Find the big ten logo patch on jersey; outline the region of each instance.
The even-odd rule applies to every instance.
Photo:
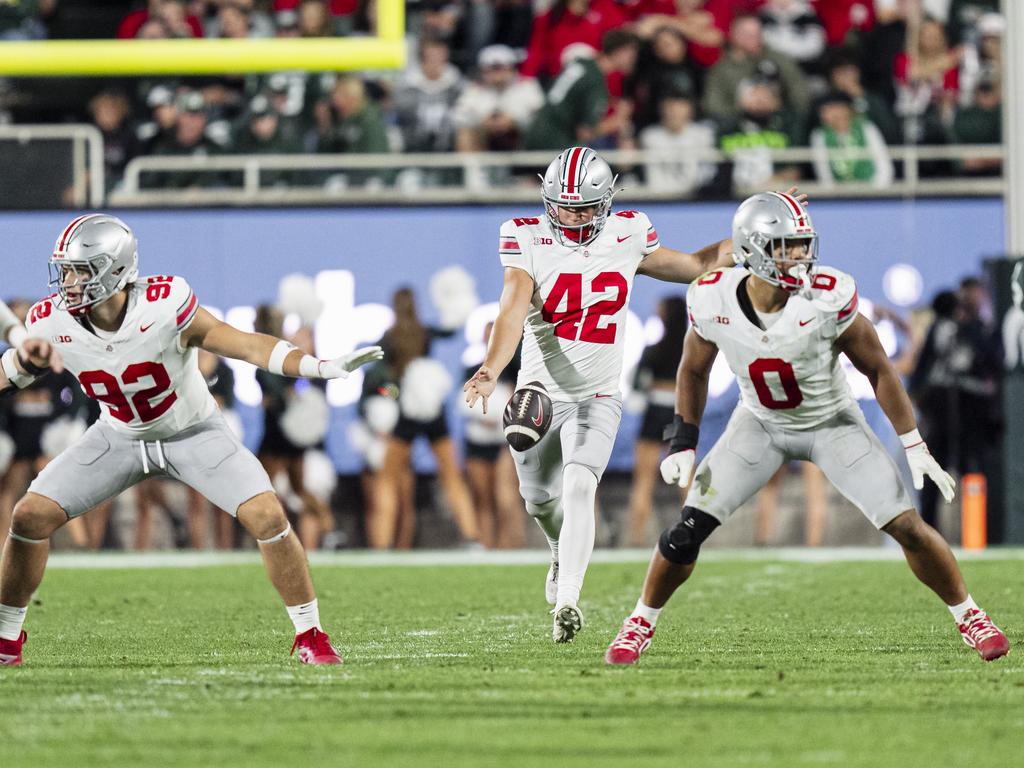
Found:
[[[71,343],[73,338],[69,335],[56,335],[51,338],[53,343]]]
[[[553,245],[555,241],[551,238],[545,237],[536,237],[532,240],[534,245]]]
[[[724,325],[730,325],[730,319],[725,316],[717,315],[713,317],[713,322]]]

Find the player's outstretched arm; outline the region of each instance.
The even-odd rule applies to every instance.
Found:
[[[220,356],[245,361],[274,373],[294,377],[330,379],[347,377],[349,373],[367,363],[379,360],[384,356],[381,348],[376,346],[360,348],[349,354],[329,360],[321,360],[306,354],[288,342],[273,336],[242,331],[216,318],[201,306],[191,322],[181,333],[181,345],[199,347]]]
[[[504,271],[504,286],[499,302],[499,312],[493,326],[484,362],[478,370],[464,385],[467,404],[472,408],[478,400],[482,400],[483,413],[487,413],[487,401],[494,389],[499,376],[512,359],[521,339],[525,322],[535,288],[534,279],[526,272],[520,268],[506,267]]]
[[[704,247],[694,253],[687,253],[662,246],[645,257],[638,270],[638,274],[646,275],[666,282],[690,283],[702,274],[715,269],[732,266],[736,263],[733,253],[733,244],[730,237]],[[787,190],[787,194],[793,197],[802,205],[806,207],[809,197],[794,186]]]
[[[9,348],[0,357],[0,392],[28,386],[38,378],[50,371],[60,373],[63,369],[63,362],[59,354],[48,341],[38,338],[25,338],[18,346]]]
[[[17,347],[24,341],[27,336],[27,332],[21,322],[11,309],[2,301],[0,301],[0,340],[6,341],[13,347]]]
[[[672,425],[667,429],[665,437],[668,441],[668,454],[661,464],[661,473],[665,482],[685,487],[689,485],[695,461],[695,451],[699,437],[699,428],[706,402],[710,373],[719,349],[716,345],[704,339],[691,328],[685,336],[683,354],[677,373],[676,386],[676,411]]]
[[[638,274],[646,275],[662,281],[682,283],[689,283],[706,272],[720,267],[731,266],[735,263],[732,254],[732,239],[725,239],[707,246],[694,253],[687,253],[662,246],[645,257],[638,269]]]
[[[955,491],[955,483],[950,475],[942,469],[930,453],[918,430],[911,402],[894,367],[885,352],[873,326],[863,315],[858,315],[852,324],[837,339],[836,346],[870,382],[880,405],[899,436],[904,447],[912,474],[915,488],[921,490],[926,475],[933,479],[947,502],[952,501]]]

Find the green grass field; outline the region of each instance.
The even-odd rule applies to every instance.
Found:
[[[1024,648],[987,666],[961,642],[946,610],[896,561],[819,564],[724,559],[704,563],[663,615],[653,645],[638,668],[606,668],[601,655],[635,598],[645,569],[642,563],[593,565],[584,594],[587,627],[572,646],[554,646],[542,590],[544,566],[314,566],[324,622],[346,659],[344,667],[310,669],[288,659],[292,630],[258,565],[110,570],[51,569],[29,614],[25,667],[0,670],[0,765],[9,766],[493,766],[901,766],[1017,765],[1024,748]],[[1024,639],[1022,559],[965,562],[972,591],[1019,647]]]

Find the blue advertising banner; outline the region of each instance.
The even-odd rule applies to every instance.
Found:
[[[538,209],[493,207],[141,210],[117,212],[139,235],[141,274],[178,274],[189,280],[201,302],[240,326],[251,325],[255,305],[275,301],[279,279],[297,271],[314,277],[325,311],[316,328],[319,355],[328,357],[377,340],[390,322],[390,298],[396,288],[409,285],[417,292],[421,314],[429,322],[439,315],[430,304],[428,286],[431,276],[447,266],[460,265],[474,276],[482,305],[461,334],[436,342],[433,352],[457,381],[448,416],[454,430],[460,434],[457,403],[464,368],[480,361],[482,326],[493,316],[503,277],[497,254],[498,226],[508,217],[541,214]],[[821,240],[821,261],[853,274],[863,298],[899,311],[927,304],[936,291],[956,285],[964,276],[980,274],[982,259],[1003,251],[1003,205],[999,199],[928,200],[814,201],[810,209]],[[72,215],[58,212],[0,213],[4,253],[3,298],[37,298],[47,293],[47,262],[55,239]],[[688,252],[729,235],[733,203],[685,203],[638,205],[650,216],[664,245]],[[636,362],[645,342],[657,337],[656,303],[663,296],[683,293],[685,288],[639,277],[630,300],[627,363]],[[363,461],[350,446],[345,433],[354,415],[362,377],[333,383],[328,395],[335,408],[327,448],[340,472],[357,472]],[[262,427],[258,409],[259,393],[250,370],[239,368],[237,390],[248,445],[256,446]],[[736,388],[725,371],[718,371],[703,438],[715,439],[735,401]],[[610,468],[629,469],[639,416],[626,413]],[[879,330],[894,354],[901,340],[893,328]],[[429,453],[421,449],[416,454],[419,469],[431,469]]]

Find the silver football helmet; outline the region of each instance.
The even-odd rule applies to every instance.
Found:
[[[105,214],[89,214],[75,219],[62,231],[56,242],[53,254],[49,262],[50,286],[59,296],[58,305],[75,315],[87,313],[91,307],[109,298],[138,278],[137,239],[129,227],[118,218]],[[67,291],[75,288],[76,304],[69,303]],[[65,279],[69,270],[73,270],[77,277],[73,282]]]
[[[542,178],[542,192],[546,213],[552,229],[562,245],[586,245],[598,236],[606,223],[611,207],[617,175],[613,173],[609,165],[593,150],[587,147],[577,146],[562,151],[550,164]],[[580,208],[595,206],[594,217],[584,225],[566,225],[559,222],[558,208]]]
[[[735,260],[762,279],[787,291],[795,292],[809,286],[818,257],[818,237],[808,213],[795,198],[787,194],[775,192],[765,192],[748,197],[738,208],[733,218],[732,233]],[[795,243],[803,246],[801,255],[796,258],[789,251]]]

